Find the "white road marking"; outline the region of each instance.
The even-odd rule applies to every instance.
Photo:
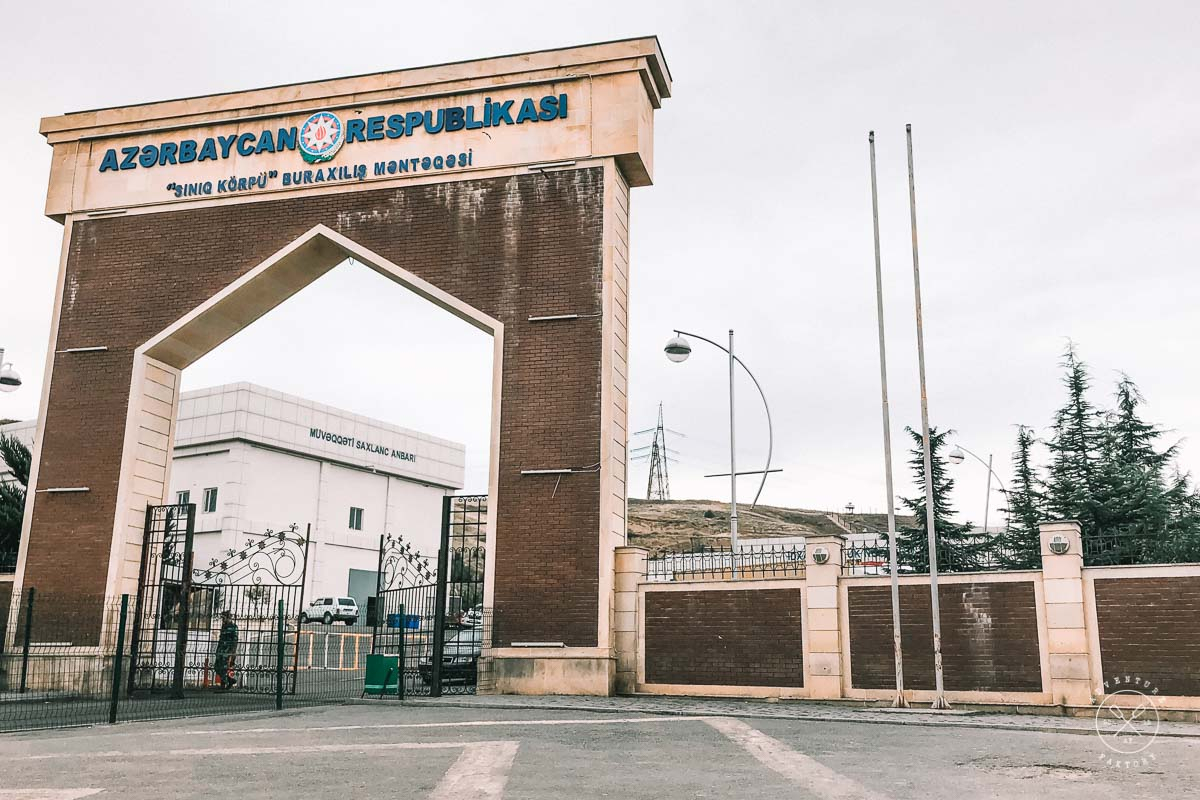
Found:
[[[856,781],[832,770],[814,759],[794,750],[783,743],[738,720],[731,718],[707,718],[707,723],[744,749],[758,761],[798,786],[824,800],[885,800],[885,796],[868,789]]]
[[[77,800],[97,794],[104,790],[97,788],[76,788],[74,789],[0,789],[0,800]]]
[[[274,733],[406,729],[505,726],[607,725],[616,724],[677,722],[686,721],[707,721],[709,716],[672,716],[653,716],[535,720],[482,720],[427,723],[394,723],[301,727],[203,729],[179,731],[155,731],[137,735],[169,736],[233,734],[255,734]],[[124,732],[106,735],[133,735]]]
[[[351,752],[386,750],[421,749],[458,749],[465,745],[460,742],[391,742],[377,743],[277,746],[254,746],[199,748],[186,748],[166,750],[102,751],[86,753],[60,753],[13,757],[4,760],[13,761],[37,761],[59,759],[83,760],[100,758],[113,759],[173,756],[180,757],[277,755],[287,755],[301,753]],[[484,741],[470,744],[487,745],[508,745],[508,741]]]
[[[518,747],[518,742],[467,743],[461,755],[446,773],[430,795],[428,800],[501,800]]]

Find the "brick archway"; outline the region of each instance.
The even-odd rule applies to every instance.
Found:
[[[400,285],[493,337],[488,506],[498,508],[499,428],[503,379],[503,323],[464,303],[417,276],[320,223],[252,269],[135,350],[117,509],[127,509],[131,520],[147,505],[155,505],[168,497],[173,431],[168,429],[168,444],[163,450],[144,440],[143,433],[161,430],[162,420],[175,421],[178,417],[180,372],[348,258]],[[114,547],[110,558],[108,582],[114,593],[135,593],[136,577],[129,569],[141,557],[142,533],[140,526],[123,523],[118,512],[113,542],[125,542]],[[483,561],[487,570],[485,606],[492,609],[494,558]],[[490,515],[484,543],[490,548],[495,540],[495,515]]]
[[[602,263],[604,170],[593,168],[306,199],[81,221],[72,225],[65,300],[40,456],[38,488],[85,488],[89,491],[38,496],[24,558],[22,583],[50,591],[120,594],[133,584],[140,545],[139,508],[165,498],[165,457],[175,410],[174,379],[182,368],[351,254],[390,276],[412,276],[430,298],[486,329],[492,319],[501,331],[501,385],[495,483],[495,624],[502,641],[557,641],[573,647],[597,647],[599,548],[578,545],[600,533],[599,471],[571,475],[550,498],[549,485],[521,470],[586,467],[600,462]],[[541,324],[528,319],[565,313],[581,318]],[[79,558],[63,564],[66,535]],[[96,345],[105,351],[64,352]]]
[[[350,254],[496,336],[488,567],[494,652],[504,691],[611,692],[614,675],[613,547],[624,544],[630,187],[651,184],[654,111],[670,93],[671,79],[656,38],[649,37],[288,86],[70,114],[44,119],[41,127],[54,149],[46,212],[66,227],[50,346],[16,585],[48,591],[114,595],[129,587],[137,568],[143,505],[164,500],[179,370]],[[296,137],[315,113],[346,119],[344,144],[328,168],[295,150]]]

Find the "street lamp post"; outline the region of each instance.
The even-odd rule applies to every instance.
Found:
[[[4,356],[5,350],[0,347],[0,392],[12,392],[21,386],[22,382],[19,374],[13,369],[12,364],[4,361]]]
[[[985,497],[985,512],[983,518],[983,531],[986,536],[988,529],[988,521],[990,504],[991,480],[993,476],[1000,483],[1002,491],[1007,495],[1007,489],[1003,481],[993,468],[993,455],[990,453],[986,462],[978,455],[957,443],[955,449],[949,454],[948,459],[955,464],[961,464],[965,459],[965,455],[969,455],[986,466],[988,472],[987,479],[987,489]]]
[[[667,343],[664,350],[669,360],[676,363],[684,362],[692,352],[691,344],[686,337],[692,337],[708,343],[728,354],[729,362],[730,459],[731,508],[730,519],[731,554],[733,558],[733,576],[736,577],[736,555],[738,548],[737,475],[759,474],[759,471],[738,472],[736,465],[735,371],[735,364],[740,365],[755,385],[764,404],[768,427],[768,452],[759,487],[751,507],[756,506],[764,486],[767,474],[778,470],[772,470],[770,466],[773,453],[773,428],[768,404],[761,386],[754,375],[734,352],[734,331],[730,328],[728,348],[702,336],[679,330],[674,331],[675,335]],[[707,477],[725,477],[722,475],[712,475]]]

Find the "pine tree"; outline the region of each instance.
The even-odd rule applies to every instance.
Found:
[[[1105,438],[1100,416],[1086,396],[1090,381],[1085,363],[1079,360],[1072,342],[1068,347],[1062,365],[1066,372],[1063,382],[1068,392],[1067,402],[1055,413],[1051,437],[1047,443],[1052,456],[1046,481],[1046,509],[1051,518],[1072,519],[1080,521],[1085,538],[1095,533],[1103,516],[1097,470]]]
[[[1170,477],[1167,472],[1177,454],[1178,443],[1159,452],[1157,445],[1165,431],[1142,420],[1140,409],[1145,399],[1128,375],[1122,375],[1115,390],[1116,408],[1107,415],[1099,474],[1100,526],[1107,561],[1114,563],[1146,563],[1164,560],[1163,550],[1172,535],[1173,522],[1191,518],[1189,511],[1191,491],[1185,476]]]
[[[1164,471],[1177,455],[1178,443],[1159,453],[1155,448],[1164,431],[1154,425],[1144,422],[1140,417],[1139,408],[1146,400],[1136,385],[1128,375],[1122,374],[1116,388],[1117,407],[1110,416],[1108,431],[1115,457],[1120,461],[1154,473],[1161,478]]]
[[[1165,471],[1177,453],[1178,446],[1174,445],[1159,453],[1154,446],[1163,433],[1159,428],[1143,421],[1138,409],[1145,399],[1129,377],[1123,375],[1116,388],[1117,407],[1109,416],[1106,428],[1104,461],[1105,517],[1111,527],[1150,532],[1165,530],[1171,513],[1171,503],[1167,491]]]
[[[1172,466],[1167,491],[1171,505],[1171,515],[1166,535],[1158,540],[1154,560],[1159,563],[1191,563],[1200,562],[1200,492],[1192,487],[1189,475],[1180,471],[1177,466]]]
[[[1028,451],[1034,440],[1030,429],[1020,428],[1013,463],[1015,475],[1014,490],[1008,494],[1010,528],[1001,538],[1000,561],[1009,567],[1032,566],[1019,554],[1035,550],[1038,519],[1071,519],[1080,521],[1088,564],[1164,563],[1200,560],[1200,493],[1174,465],[1179,444],[1160,449],[1165,430],[1143,419],[1144,397],[1130,377],[1122,374],[1115,387],[1113,410],[1101,413],[1087,398],[1090,381],[1087,367],[1070,343],[1062,360],[1067,399],[1055,414],[1047,445],[1051,456],[1044,481],[1039,482]]]
[[[1009,569],[1027,569],[1039,567],[1040,562],[1040,539],[1039,524],[1045,517],[1043,509],[1045,500],[1040,481],[1032,462],[1032,449],[1035,442],[1034,430],[1021,424],[1018,428],[1015,452],[1013,456],[1013,488],[1006,493],[1008,505],[1005,510],[1008,521],[1005,532],[999,537],[998,557],[1002,566]]]
[[[953,431],[939,432],[932,427],[930,431],[934,517],[939,571],[951,572],[977,569],[981,566],[986,548],[971,533],[972,525],[951,522],[954,512],[948,500],[955,484],[942,453],[947,438]],[[921,493],[917,498],[899,498],[913,516],[913,523],[897,531],[897,549],[899,565],[908,571],[927,572],[929,568],[924,460],[921,434],[906,426],[906,430],[916,445],[910,452],[909,462]]]

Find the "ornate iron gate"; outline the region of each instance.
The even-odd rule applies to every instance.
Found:
[[[298,619],[303,607],[309,536],[295,527],[249,535],[242,550],[227,549],[201,566],[194,565],[194,504],[148,507],[137,600],[134,612],[129,693],[164,692],[176,697],[211,685],[222,611],[229,610],[240,631],[234,671],[238,681],[237,691],[264,694],[280,691],[303,694],[297,684],[300,633]],[[411,694],[473,693],[486,664],[482,651],[490,642],[490,626],[483,605],[487,496],[445,497],[436,565],[399,537],[385,536],[380,541],[377,595],[371,620],[372,653],[402,655],[405,692]]]
[[[431,659],[436,605],[436,575],[428,558],[419,553],[402,536],[389,534],[380,538],[379,566],[374,616],[370,621],[373,627],[372,653],[399,656],[403,695],[428,694],[427,684],[421,679],[421,668],[427,669]]]
[[[186,621],[188,616],[186,602],[190,594],[185,578],[190,577],[196,505],[191,503],[147,507],[131,644],[131,657],[128,689],[131,694],[135,689],[156,690],[169,688],[180,694],[183,690],[187,635]]]
[[[277,693],[281,671],[286,692],[295,693],[297,645],[296,620],[302,608],[309,539],[308,533],[300,533],[297,525],[248,536],[242,549],[226,549],[201,566],[194,565],[194,503],[147,507],[139,586],[133,623],[129,693],[167,691],[179,698],[188,690],[211,686],[222,612],[229,610],[238,628],[238,646],[233,668],[237,681],[236,691],[263,694]]]
[[[490,631],[483,604],[487,495],[444,497],[441,536],[435,574],[428,558],[413,550],[401,537],[381,537],[379,577],[372,652],[400,656],[405,694],[440,696],[444,693],[474,693],[481,670],[487,670],[481,655]]]

